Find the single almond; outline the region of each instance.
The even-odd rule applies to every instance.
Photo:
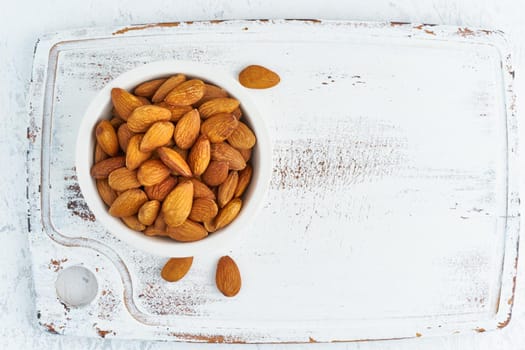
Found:
[[[246,168],[240,171],[239,172],[239,176],[237,186],[235,190],[234,197],[240,197],[243,195],[251,180],[252,174],[252,169],[251,165],[247,164]]]
[[[207,136],[211,143],[217,143],[225,141],[234,131],[238,126],[238,122],[236,118],[230,113],[219,113],[209,118],[202,123],[201,128],[201,133]]]
[[[110,121],[111,124],[116,131],[125,121],[119,117],[118,116],[114,116]]]
[[[239,151],[227,144],[228,143],[216,143],[211,145],[211,159],[218,161],[223,161],[227,162],[230,169],[235,170],[241,170],[246,167],[246,163]]]
[[[150,98],[154,95],[157,90],[167,79],[155,79],[153,80],[147,81],[138,85],[134,90],[134,94],[137,96],[141,96],[145,97]]]
[[[211,221],[207,221],[203,222],[203,226],[204,226],[208,233],[212,233],[216,231],[217,230],[215,224],[214,225],[214,220],[209,220]]]
[[[160,202],[157,200],[151,200],[146,202],[141,206],[141,207],[138,212],[138,220],[143,224],[147,226],[152,225],[157,217],[158,214],[160,209]]]
[[[145,186],[151,186],[160,183],[170,175],[170,170],[164,163],[159,160],[146,160],[139,168],[137,174],[138,181]]]
[[[147,98],[142,96],[137,96],[137,97],[143,104],[144,105],[151,105],[151,101]]]
[[[140,208],[148,199],[146,195],[143,190],[137,189],[130,189],[120,194],[114,201],[109,209],[109,214],[116,217],[127,217],[132,216],[136,214]]]
[[[176,227],[183,224],[190,214],[193,201],[193,184],[189,181],[185,181],[178,184],[168,195],[165,199],[162,205],[162,212],[164,216],[164,220],[169,227]]]
[[[188,164],[194,176],[198,176],[202,175],[208,166],[211,158],[211,152],[210,143],[207,137],[202,134],[197,140],[191,149],[188,156]]]
[[[224,161],[211,161],[208,166],[206,170],[201,177],[203,182],[210,186],[217,186],[224,182],[228,175],[228,163]]]
[[[188,165],[184,159],[179,153],[174,150],[167,147],[161,147],[157,149],[157,153],[159,156],[161,161],[168,167],[180,175],[186,177],[191,177],[192,175],[191,171]]]
[[[108,181],[107,179],[98,179],[100,180],[96,180],[96,184],[99,195],[106,205],[111,206],[114,201],[117,197],[117,195],[115,191],[109,186]]]
[[[105,153],[111,156],[114,156],[118,153],[119,147],[117,136],[115,130],[112,125],[108,120],[101,120],[97,125],[95,131],[96,138],[98,143]]]
[[[193,146],[199,134],[201,122],[198,110],[194,109],[184,115],[177,123],[173,134],[174,140],[177,146],[182,149],[188,149]]]
[[[154,200],[163,201],[165,198],[171,191],[177,183],[177,178],[172,176],[168,176],[168,177],[159,183],[151,186],[145,186],[144,189],[150,200]]]
[[[191,267],[193,261],[193,257],[185,257],[181,258],[170,258],[166,263],[163,268],[161,272],[161,277],[165,280],[169,282],[175,282],[180,280],[187,274]]]
[[[175,145],[170,148],[173,149],[175,151],[187,162],[189,150],[187,149],[184,150]]]
[[[231,171],[226,179],[223,183],[219,185],[218,190],[217,197],[219,206],[222,208],[234,197],[235,191],[237,187],[238,183],[239,176],[237,171]]]
[[[116,191],[125,191],[129,189],[136,188],[141,186],[137,178],[137,172],[134,170],[130,170],[125,167],[121,167],[111,172],[108,177],[108,182],[110,187]]]
[[[230,224],[237,216],[242,206],[242,200],[238,198],[235,198],[228,203],[225,207],[220,210],[215,219],[215,225],[217,230],[218,230]]]
[[[168,94],[170,92],[177,86],[182,83],[186,80],[185,76],[181,74],[178,74],[171,77],[164,82],[155,92],[151,99],[155,103],[163,101]]]
[[[248,162],[251,158],[252,153],[252,149],[238,149],[239,152],[245,161],[246,162]]]
[[[94,162],[95,164],[109,157],[102,149],[98,143],[97,143],[95,147]]]
[[[238,126],[231,134],[227,139],[228,143],[232,146],[237,149],[252,149],[256,142],[256,136],[248,126],[242,122],[238,122]]]
[[[231,113],[237,118],[235,119],[240,120],[242,117],[242,112],[240,108],[238,107]]]
[[[228,97],[228,95],[227,91],[217,86],[209,84],[205,84],[205,89],[203,97],[198,101],[197,105],[199,106],[204,103],[210,100],[217,98],[221,98]]]
[[[138,134],[131,137],[128,143],[126,154],[126,158],[125,162],[128,169],[133,170],[137,169],[139,166],[151,157],[151,152],[141,152],[139,147],[141,142],[143,138],[143,134]]]
[[[204,82],[200,80],[196,79],[192,79],[184,82],[178,85],[172,90],[168,94],[164,99],[168,104],[175,105],[191,105],[197,102],[203,97],[205,89]]]
[[[167,230],[169,237],[177,241],[184,242],[191,242],[200,240],[206,237],[208,233],[205,228],[201,224],[194,222],[190,220],[185,220],[182,224],[175,227],[168,226]]]
[[[197,222],[208,222],[212,220],[218,213],[218,209],[217,205],[214,200],[203,198],[198,198],[193,201],[192,209],[190,213],[189,218],[190,219]]]
[[[150,152],[157,148],[165,145],[169,143],[172,138],[175,127],[170,121],[161,121],[155,123],[148,129],[143,138],[140,144],[139,148],[141,152]]]
[[[199,111],[201,118],[206,119],[216,114],[221,113],[232,113],[239,105],[239,101],[233,98],[216,98],[208,101],[199,106]]]
[[[147,226],[143,233],[148,236],[159,236],[164,237],[168,236],[168,234],[166,230],[164,230],[158,229],[153,226]]]
[[[170,110],[172,114],[171,121],[174,122],[179,120],[187,113],[193,109],[192,106],[173,106],[169,104],[164,101],[162,101],[155,104],[156,105],[166,108]]]
[[[135,96],[123,89],[119,88],[113,88],[111,92],[111,96],[113,105],[115,109],[117,116],[126,121],[133,111],[137,108],[143,105],[143,102]]]
[[[152,125],[156,122],[161,121],[169,121],[171,118],[171,113],[168,109],[161,107],[153,105],[146,105],[137,108],[132,112],[128,119],[128,127],[130,131],[137,133],[145,132]]]
[[[156,219],[155,220],[153,226],[155,229],[165,231],[167,236],[167,225],[164,219],[164,215],[161,210],[159,212]]]
[[[262,66],[256,65],[250,65],[241,71],[239,75],[239,82],[245,87],[255,89],[263,89],[270,88],[277,85],[280,81],[280,77],[274,72]]]
[[[238,267],[234,260],[228,256],[224,256],[219,259],[217,266],[216,273],[216,284],[221,293],[227,297],[232,297],[238,294],[241,288],[242,283],[241,278],[240,272]]]
[[[120,147],[122,151],[126,152],[128,147],[129,141],[135,134],[131,130],[130,131],[127,123],[124,123],[118,128],[117,132],[117,136]]]
[[[125,158],[122,156],[118,156],[116,157],[108,158],[101,161],[92,166],[91,171],[91,176],[96,179],[103,179],[108,177],[111,172],[125,165]]]
[[[121,220],[131,229],[137,231],[144,231],[146,228],[146,226],[139,221],[136,215],[132,215],[134,216],[125,217],[121,217]]]
[[[197,179],[193,178],[189,180],[193,183],[194,189],[194,197],[195,199],[200,198],[204,198],[213,200],[217,199],[213,191],[211,191],[209,187],[202,182]]]

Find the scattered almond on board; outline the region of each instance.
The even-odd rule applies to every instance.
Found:
[[[245,87],[255,89],[264,89],[273,87],[277,85],[280,81],[279,75],[265,67],[258,65],[250,65],[242,70],[239,75],[239,82]]]

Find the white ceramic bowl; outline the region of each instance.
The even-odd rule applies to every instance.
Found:
[[[98,220],[115,236],[136,248],[159,256],[174,257],[222,254],[235,247],[241,236],[245,238],[250,235],[250,225],[261,206],[270,181],[272,169],[272,148],[267,128],[263,119],[247,95],[247,90],[240,85],[235,78],[222,72],[220,68],[187,61],[163,61],[147,64],[124,73],[106,85],[90,104],[82,120],[77,138],[76,153],[76,168],[79,184],[87,204]],[[140,83],[152,79],[168,76],[175,73],[182,73],[188,76],[202,79],[225,89],[234,97],[240,101],[243,112],[243,121],[250,125],[257,137],[257,143],[254,149],[251,160],[254,169],[251,184],[244,195],[243,206],[239,215],[230,225],[200,241],[183,243],[160,237],[150,237],[130,229],[118,219],[109,215],[105,205],[99,196],[94,179],[90,175],[90,168],[92,167],[95,142],[94,129],[97,122],[110,116],[111,110],[111,88],[118,87],[130,90]]]

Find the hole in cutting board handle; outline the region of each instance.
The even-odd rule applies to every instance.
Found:
[[[55,286],[58,298],[67,305],[73,307],[78,307],[86,305],[92,302],[95,298],[98,292],[98,283],[94,274],[87,268],[80,266],[73,266],[67,268],[60,272],[55,283]]]

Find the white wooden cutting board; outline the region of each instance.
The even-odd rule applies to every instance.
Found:
[[[29,222],[38,322],[47,331],[72,335],[211,342],[318,342],[400,338],[498,329],[507,325],[512,311],[519,227],[516,163],[516,121],[512,83],[514,74],[503,34],[496,32],[453,27],[386,23],[267,20],[157,24],[105,29],[86,29],[43,36],[36,46],[30,108],[28,168]],[[273,89],[248,91],[269,124],[274,144],[274,173],[264,207],[240,241],[228,251],[217,251],[215,256],[196,256],[191,272],[180,282],[171,284],[160,279],[159,273],[165,259],[142,253],[117,240],[98,223],[83,200],[76,179],[74,164],[75,139],[83,112],[99,89],[121,73],[148,62],[166,59],[192,60],[218,66],[235,77],[247,64],[263,64],[281,75],[281,83]],[[95,300],[86,306],[71,309],[58,300],[55,287],[56,276],[71,266],[84,266],[94,274],[99,286]],[[239,263],[244,287],[236,298],[226,299],[214,286],[215,263],[220,255],[229,254]]]

